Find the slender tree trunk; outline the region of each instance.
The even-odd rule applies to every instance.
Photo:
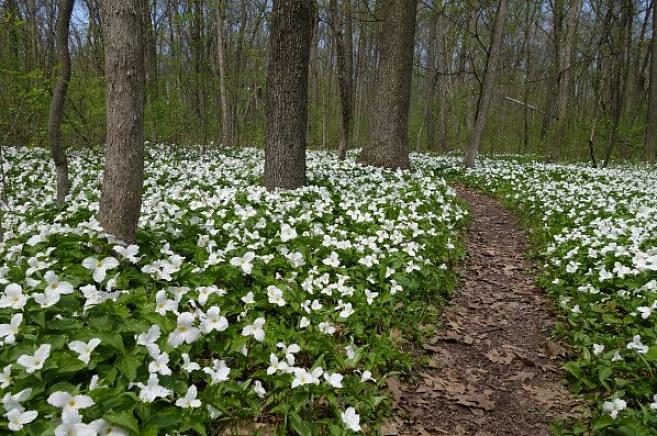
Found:
[[[436,60],[437,56],[436,49],[436,45],[440,43],[437,39],[438,16],[439,10],[430,10],[428,19],[429,30],[427,43],[425,84],[426,88],[425,95],[426,101],[424,117],[424,123],[426,130],[426,146],[427,150],[433,150],[436,142],[435,132],[436,106],[436,89],[437,83],[440,78],[436,65]],[[433,6],[437,8],[438,4]]]
[[[331,23],[333,28],[335,44],[337,72],[340,95],[340,121],[338,155],[338,160],[345,160],[350,136],[351,120],[351,110],[352,104],[349,84],[350,80],[347,63],[348,63],[343,32],[343,27],[341,18],[339,15],[337,0],[330,0],[331,18]]]
[[[57,81],[54,87],[48,122],[48,136],[50,149],[56,170],[57,202],[64,202],[70,188],[67,157],[62,143],[61,132],[61,126],[68,85],[71,75],[71,63],[68,45],[69,29],[71,16],[75,0],[62,0],[59,5],[56,29],[56,47],[58,64],[56,70]]]
[[[416,0],[380,0],[380,14],[382,21],[379,33],[379,62],[374,92],[370,107],[375,109],[369,114],[369,140],[363,148],[358,161],[363,164],[388,168],[410,169],[408,137],[408,125],[415,32],[416,8]]]
[[[438,18],[437,27],[437,51],[436,55],[438,72],[436,88],[438,93],[438,146],[439,150],[446,151],[448,147],[448,75],[450,71],[450,65],[447,47],[447,34],[448,22],[442,14]]]
[[[151,14],[150,4],[150,0],[142,0],[142,18],[144,22],[144,41],[145,85],[146,90],[145,95],[145,107],[152,106],[153,102],[157,100],[158,91],[157,86],[157,50]],[[149,118],[150,136],[152,142],[157,142],[157,117],[152,113]]]
[[[224,20],[224,1],[220,0],[219,9],[217,19],[216,39],[217,53],[217,59],[220,83],[221,109],[222,133],[222,146],[233,146],[233,133],[232,112],[226,84],[227,78],[227,71],[225,55]]]
[[[485,127],[491,99],[493,94],[503,37],[508,4],[508,0],[500,0],[493,28],[493,34],[482,85],[476,112],[475,121],[469,140],[464,160],[464,167],[473,169],[478,152]]]
[[[99,220],[106,232],[127,243],[134,242],[142,201],[144,170],[144,66],[143,35],[140,0],[103,0],[102,5],[102,23],[105,42],[106,99],[107,139],[105,149],[105,162],[100,203]]]
[[[267,125],[264,174],[264,183],[267,189],[295,189],[304,185],[306,181],[306,141],[309,55],[313,28],[313,0],[275,0],[270,19],[270,37],[267,106]]]
[[[650,163],[655,163],[656,159],[657,139],[657,1],[653,1],[653,23],[652,38],[650,48],[651,54],[650,73],[649,92],[645,141],[645,153],[646,161]]]
[[[576,41],[576,30],[579,18],[581,7],[581,0],[571,0],[568,9],[565,22],[566,27],[564,40],[559,55],[560,59],[559,63],[560,69],[557,80],[556,121],[556,125],[552,129],[549,154],[551,159],[556,158],[559,154],[559,143],[567,140],[567,129],[569,113],[569,101],[571,86],[571,82],[573,75],[572,69],[573,53]]]

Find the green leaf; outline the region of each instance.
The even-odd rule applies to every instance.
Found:
[[[142,360],[133,356],[127,355],[120,359],[117,364],[117,368],[126,379],[131,382],[134,381],[137,375],[137,369],[141,366]]]
[[[124,412],[116,413],[112,413],[106,414],[103,418],[112,424],[120,427],[126,430],[130,431],[131,434],[138,435],[140,434],[139,425],[131,410]]]

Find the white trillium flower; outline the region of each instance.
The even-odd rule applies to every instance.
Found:
[[[12,384],[11,373],[12,365],[8,365],[3,368],[3,370],[0,374],[0,389],[5,389]]]
[[[93,338],[86,343],[82,341],[73,341],[68,344],[68,348],[78,354],[78,359],[87,364],[88,364],[90,360],[91,354],[95,349],[102,341],[98,338]]]
[[[229,327],[228,321],[226,317],[220,315],[220,308],[216,306],[212,306],[206,313],[201,315],[201,330],[205,335],[215,330],[220,332],[225,330]]]
[[[270,285],[267,290],[268,299],[269,303],[277,305],[281,307],[286,305],[286,302],[283,297],[283,291],[276,286]]]
[[[627,405],[625,401],[617,398],[610,401],[605,401],[603,404],[603,411],[609,415],[613,420],[617,417],[619,412],[626,409]]]
[[[148,369],[149,373],[156,373],[167,376],[172,374],[172,370],[168,367],[169,359],[169,355],[166,353],[161,353],[151,357],[155,359],[149,363]]]
[[[53,392],[48,398],[47,401],[50,405],[66,410],[76,410],[87,408],[93,406],[95,403],[90,396],[82,395],[73,395],[69,393],[61,391]]]
[[[192,384],[189,387],[185,396],[176,400],[176,406],[182,408],[196,408],[201,407],[202,404],[200,400],[197,399],[197,390],[196,386]]]
[[[38,411],[24,411],[16,408],[9,411],[9,412],[4,415],[6,417],[9,430],[16,432],[22,430],[24,426],[32,422],[36,419],[38,415]]]
[[[74,290],[72,285],[65,281],[60,281],[57,275],[52,271],[47,271],[44,276],[47,284],[46,286],[46,290],[50,290],[57,293],[61,295],[73,293]]]
[[[336,331],[336,329],[331,323],[327,322],[321,322],[318,326],[318,328],[322,334],[333,335]]]
[[[264,326],[265,322],[265,318],[259,317],[250,325],[245,326],[242,331],[242,336],[253,336],[258,342],[263,342],[265,338]]]
[[[97,436],[96,430],[91,425],[82,423],[82,418],[79,414],[76,409],[64,409],[62,415],[62,422],[54,431],[55,436]]]
[[[189,356],[186,352],[181,355],[183,362],[184,363],[180,366],[184,369],[183,370],[189,373],[196,370],[200,370],[201,366],[197,363],[191,361]]]
[[[126,247],[121,246],[117,245],[113,247],[114,251],[124,258],[134,264],[138,262],[140,258],[136,257],[139,252],[139,245],[130,245]]]
[[[108,422],[103,419],[98,419],[91,422],[89,426],[94,429],[99,436],[129,436],[129,432],[115,425]]]
[[[601,354],[604,351],[605,347],[604,345],[597,344],[593,344],[592,348],[593,352],[594,355],[597,356]]]
[[[31,374],[38,370],[42,369],[45,362],[50,355],[51,345],[49,344],[42,344],[36,351],[34,355],[22,355],[18,358],[17,363],[25,368],[26,372],[29,374]]]
[[[248,292],[246,295],[241,298],[241,301],[246,304],[254,304],[255,302],[254,296],[253,292]]]
[[[336,388],[343,388],[342,382],[343,378],[342,374],[336,373],[331,373],[327,372],[323,374],[325,379],[327,383],[333,387]]]
[[[15,337],[19,332],[19,328],[22,323],[23,319],[23,313],[17,313],[12,316],[9,324],[0,324],[0,338],[2,338],[5,344],[13,344],[15,341]]]
[[[262,398],[261,399],[265,397],[267,392],[264,388],[260,380],[255,380],[254,385],[254,391],[258,397],[258,398]]]
[[[341,418],[346,427],[350,430],[354,432],[361,432],[360,421],[360,416],[358,415],[353,407],[349,407],[341,414]]]
[[[115,268],[119,266],[119,263],[117,259],[113,257],[105,257],[104,259],[100,260],[94,257],[89,257],[83,260],[82,265],[87,269],[92,272],[93,280],[100,284],[106,277],[107,271]]]
[[[147,332],[139,334],[137,337],[137,345],[147,346],[155,343],[159,339],[161,335],[161,331],[159,325],[152,325]]]
[[[33,389],[29,388],[21,391],[16,394],[7,393],[3,396],[2,401],[3,406],[6,411],[10,411],[16,409],[23,411],[24,409],[21,404],[23,402],[30,398]]]
[[[22,288],[19,284],[11,283],[5,287],[4,292],[0,298],[0,308],[11,308],[15,310],[22,310],[26,304],[28,300],[28,296],[24,295]]]
[[[178,309],[178,303],[174,300],[167,299],[168,295],[166,290],[161,290],[156,293],[156,306],[155,311],[159,314],[164,316],[168,312],[176,312]]]
[[[314,384],[318,385],[320,382],[320,378],[323,373],[323,369],[319,367],[309,371],[303,368],[294,368],[293,372],[294,376],[291,386],[294,390],[294,388],[308,384]]]
[[[141,389],[139,396],[140,400],[146,403],[150,403],[154,401],[158,398],[162,398],[166,397],[171,394],[170,390],[160,385],[158,375],[152,372],[148,380],[147,384],[145,385],[141,383],[135,383],[135,385]]]
[[[297,238],[298,235],[295,229],[288,224],[286,223],[281,226],[280,235],[281,240],[282,242],[286,242],[291,240]]]
[[[211,376],[211,385],[225,381],[229,380],[229,374],[231,370],[226,364],[224,360],[213,360],[213,367],[204,367],[203,372]]]
[[[280,371],[280,372],[287,373],[289,369],[288,363],[284,360],[279,360],[277,356],[273,353],[270,353],[270,365],[267,369],[267,374],[272,375]]]
[[[169,345],[175,348],[185,343],[190,344],[197,340],[200,336],[200,330],[193,325],[195,320],[195,315],[190,312],[182,312],[177,319],[177,328],[169,334],[168,341]]]
[[[251,274],[253,266],[253,262],[256,257],[255,253],[251,251],[245,253],[242,257],[235,257],[230,260],[230,263],[232,266],[241,268],[244,273],[248,275]]]
[[[648,352],[649,348],[648,346],[643,344],[641,341],[641,336],[636,334],[633,338],[632,342],[628,343],[626,346],[627,349],[631,349],[636,351],[637,353],[641,354],[645,354]]]

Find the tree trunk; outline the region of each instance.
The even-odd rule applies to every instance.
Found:
[[[569,6],[565,21],[566,28],[564,41],[560,46],[559,55],[560,59],[558,63],[559,67],[557,81],[556,124],[553,128],[550,142],[550,159],[553,159],[560,154],[558,148],[558,143],[567,139],[567,134],[569,99],[571,87],[571,82],[573,75],[572,70],[573,52],[575,44],[577,23],[578,23],[581,7],[581,0],[571,0]]]
[[[150,0],[142,0],[142,18],[144,22],[144,41],[145,85],[146,90],[145,97],[145,107],[150,107],[157,99],[158,92],[157,85],[157,50],[155,37],[151,15]],[[150,131],[150,137],[152,142],[157,142],[157,116],[151,112],[149,123]]]
[[[469,140],[464,160],[464,166],[469,169],[474,167],[486,123],[488,111],[494,88],[502,43],[508,3],[508,0],[500,0],[493,28],[493,32],[490,49],[486,64],[483,81],[476,112],[475,121]]]
[[[268,89],[267,100],[267,120],[264,177],[264,183],[267,189],[295,189],[304,185],[306,181],[306,140],[309,56],[313,25],[313,0],[276,0],[270,18],[270,33],[269,64],[267,82]]]
[[[106,232],[127,243],[134,243],[141,206],[144,174],[144,67],[143,35],[140,0],[103,0],[102,5],[102,22],[105,46],[107,140],[105,147],[105,162],[100,203],[99,220]]]
[[[227,146],[233,146],[232,112],[230,102],[227,93],[226,81],[227,79],[227,70],[225,57],[224,18],[224,1],[220,0],[216,26],[217,26],[216,34],[217,36],[216,44],[217,48],[217,59],[220,83],[221,109],[222,133],[222,145]]]
[[[331,23],[333,28],[335,44],[336,54],[337,73],[339,85],[341,111],[338,153],[338,160],[345,160],[348,148],[348,144],[350,136],[351,118],[351,106],[352,108],[349,80],[348,63],[343,32],[343,28],[342,21],[339,15],[337,0],[330,0],[331,18]]]
[[[656,159],[657,139],[657,1],[653,1],[653,24],[652,37],[650,49],[651,53],[649,93],[645,142],[645,153],[646,161],[650,163],[655,163]]]
[[[376,84],[370,106],[373,110],[369,115],[369,140],[360,153],[359,162],[363,164],[387,168],[397,168],[406,169],[410,168],[408,139],[408,128],[415,32],[416,8],[416,0],[380,0],[380,14],[382,22],[379,32],[379,63],[377,71]]]
[[[439,79],[439,74],[436,68],[436,60],[437,56],[436,52],[437,38],[438,16],[439,10],[430,10],[428,19],[429,30],[427,44],[427,51],[426,55],[427,59],[426,66],[425,86],[426,86],[425,94],[426,102],[424,116],[424,124],[426,128],[426,146],[427,150],[433,150],[436,142],[435,134],[436,102],[436,98],[435,94],[437,82]],[[437,8],[438,4],[433,6]]]
[[[57,201],[63,204],[70,188],[67,158],[61,139],[61,125],[68,86],[71,75],[71,63],[68,45],[69,29],[71,16],[75,0],[62,0],[59,5],[56,29],[56,36],[57,66],[56,73],[57,79],[53,93],[48,122],[48,137],[50,149],[56,170]]]

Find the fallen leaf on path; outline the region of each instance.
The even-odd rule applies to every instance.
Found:
[[[532,380],[535,376],[536,374],[532,372],[526,371],[519,371],[514,375],[506,379],[508,381],[518,381],[522,382],[528,380]]]
[[[386,379],[386,383],[388,390],[392,393],[395,405],[399,404],[402,396],[402,389],[400,381],[394,377]]]
[[[497,349],[492,349],[486,353],[486,357],[492,362],[494,363],[508,365],[512,362],[516,355],[507,351],[501,351]]]
[[[456,397],[457,403],[469,407],[479,408],[487,411],[491,411],[495,409],[495,404],[490,397],[493,392],[492,390],[485,390],[480,393],[472,393],[461,395]]]

